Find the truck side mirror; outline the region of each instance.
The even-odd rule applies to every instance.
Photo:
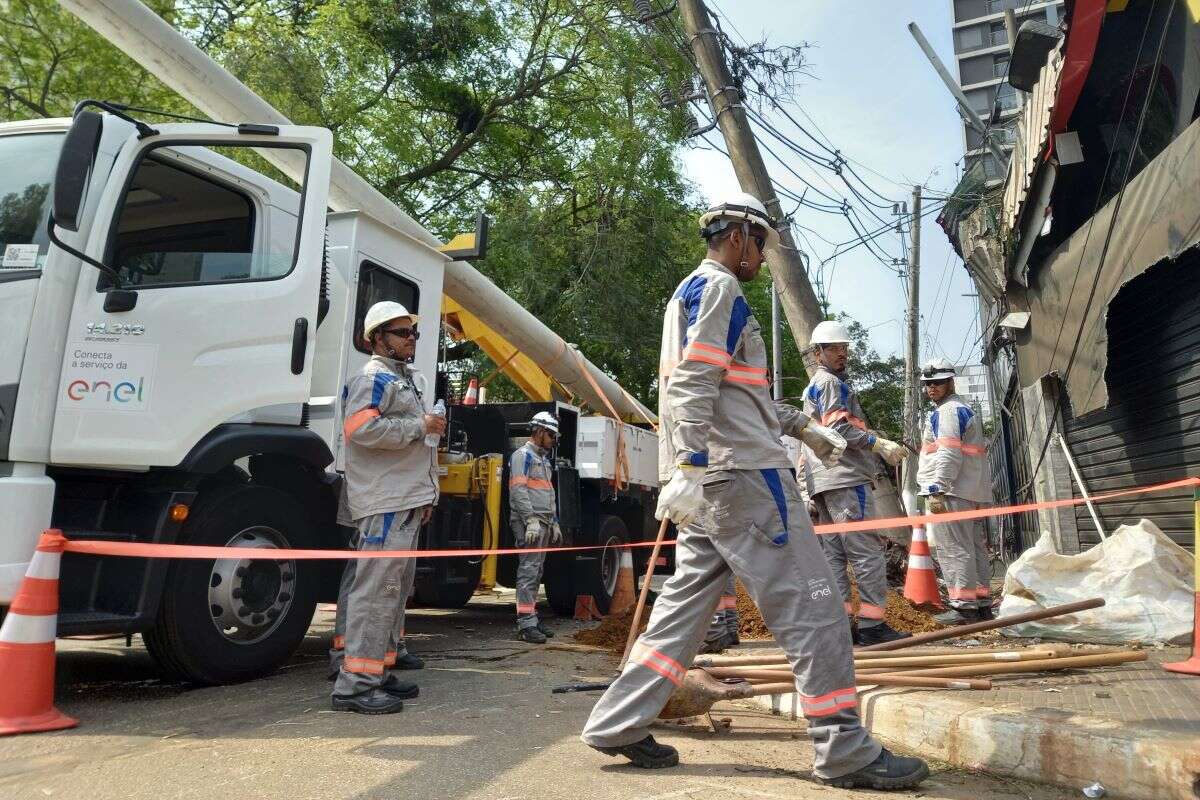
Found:
[[[102,115],[91,111],[80,111],[76,116],[67,134],[61,150],[54,182],[52,216],[55,226],[74,232],[79,230],[80,215],[92,166],[95,160],[102,131]]]

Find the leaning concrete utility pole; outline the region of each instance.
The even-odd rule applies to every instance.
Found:
[[[771,216],[778,220],[783,219],[783,212],[742,105],[739,91],[734,87],[718,36],[702,0],[679,0],[680,14],[697,64],[706,85],[713,112],[725,141],[737,177],[742,189],[760,199]],[[789,228],[785,226],[780,231],[781,245],[770,257],[771,273],[793,336],[800,350],[805,353],[812,330],[824,317],[805,270],[803,261]],[[809,363],[811,357],[806,354],[804,362]]]
[[[905,442],[915,447],[920,439],[920,426],[919,422],[921,402],[919,374],[919,313],[920,239],[922,186],[913,185],[911,241],[907,275],[908,287],[908,303],[906,316],[907,328],[907,344],[905,358],[906,380],[905,386],[903,420],[903,434]],[[915,494],[916,486],[917,455],[910,450],[905,462],[904,473],[904,487]]]

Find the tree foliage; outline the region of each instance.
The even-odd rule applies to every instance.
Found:
[[[643,400],[651,403],[658,344],[658,316],[671,289],[699,255],[689,194],[677,156],[686,125],[680,108],[659,106],[660,89],[678,86],[692,71],[675,42],[654,28],[632,24],[619,0],[154,0],[151,7],[296,123],[324,125],[335,133],[335,154],[433,231],[445,237],[465,227],[481,206],[494,218],[492,251],[479,268]],[[8,12],[0,21],[0,44],[7,54],[0,69],[0,112],[6,119],[66,115],[81,97],[98,97],[169,110],[186,110],[187,104],[50,0],[8,0]]]

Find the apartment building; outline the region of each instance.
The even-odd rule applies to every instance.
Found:
[[[990,121],[994,139],[1006,152],[1011,150],[1016,137],[1015,120],[1020,104],[1016,91],[1006,80],[1010,52],[1004,12],[1010,10],[1015,13],[1017,29],[1026,20],[1032,19],[1057,26],[1063,14],[1063,0],[951,0],[953,20],[953,37],[959,84],[975,111],[986,124]],[[964,123],[963,128],[965,154],[964,173],[980,159],[989,185],[998,185],[1003,179],[1003,166],[984,148],[981,136]]]

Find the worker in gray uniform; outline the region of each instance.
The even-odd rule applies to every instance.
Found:
[[[926,511],[933,515],[949,512],[975,510],[992,501],[989,469],[980,416],[954,392],[955,369],[949,361],[940,358],[927,363],[922,371],[921,380],[928,398],[936,407],[925,418],[917,475],[919,494],[925,497]],[[991,574],[984,526],[981,519],[934,523],[935,555],[947,584],[950,609],[934,617],[940,622],[953,625],[994,619],[989,579]]]
[[[426,413],[410,364],[416,350],[417,318],[397,302],[383,301],[367,310],[362,338],[371,345],[372,357],[348,384],[343,405],[347,508],[357,528],[358,551],[414,550],[420,526],[429,520],[438,498],[436,451],[424,442],[425,435],[445,432],[445,418]],[[332,709],[369,714],[387,714],[403,710],[403,700],[418,695],[418,686],[400,680],[393,670],[403,651],[403,614],[415,573],[415,562],[411,558],[359,559],[346,587],[344,656],[333,688]]]
[[[731,571],[729,575],[699,652],[704,653],[718,653],[729,647],[740,644],[739,625],[740,621],[737,608],[736,585],[735,575]]]
[[[530,423],[532,431],[530,438],[511,455],[509,484],[510,522],[516,546],[537,551],[519,554],[516,581],[517,638],[530,643],[543,644],[555,634],[538,619],[536,605],[546,554],[541,548],[562,543],[562,534],[558,522],[551,456],[559,433],[558,419],[548,412],[537,412]]]
[[[647,628],[637,640],[622,671],[595,706],[581,735],[584,742],[607,755],[625,755],[636,767],[659,768],[677,765],[678,751],[655,741],[648,730],[692,662],[732,570],[743,584],[790,661],[815,750],[814,775],[838,787],[904,788],[918,784],[929,772],[922,760],[893,756],[871,737],[859,721],[848,623],[833,587],[833,578],[802,506],[781,436],[785,432],[817,447],[831,443],[820,426],[798,409],[771,401],[765,346],[739,282],[753,280],[762,265],[764,246],[778,246],[778,233],[760,201],[740,194],[709,209],[701,218],[701,234],[707,242],[707,257],[680,285],[666,306],[660,361],[660,476],[665,482],[655,514],[677,524],[676,567],[653,606]]]
[[[868,430],[857,395],[847,380],[850,335],[842,322],[823,321],[813,328],[810,345],[818,366],[804,392],[803,410],[819,422],[836,430],[847,442],[847,450],[837,464],[829,468],[807,451],[805,468],[808,490],[820,523],[841,523],[875,518],[872,481],[879,468],[878,456],[895,467],[906,457],[903,447]],[[884,622],[887,585],[884,537],[870,531],[822,534],[819,539],[840,591],[846,613],[851,620],[854,644],[869,645],[907,637]],[[847,567],[852,568],[860,599],[855,626]]]

